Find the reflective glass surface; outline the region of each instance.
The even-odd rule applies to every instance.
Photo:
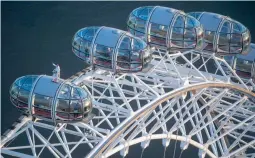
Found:
[[[238,58],[236,58],[236,70],[246,72],[251,72],[251,68],[253,61],[249,61],[244,59]]]
[[[237,73],[241,78],[248,78],[254,77],[255,67],[254,68],[255,60],[255,45],[253,44],[251,44],[248,50],[249,50],[249,53],[247,54],[239,54],[235,56],[235,61],[233,66]]]
[[[33,113],[35,115],[40,116],[42,117],[51,119],[51,107],[53,98],[48,96],[46,96],[39,94],[35,94],[34,92],[34,96]]]
[[[92,110],[92,100],[87,91],[81,88],[70,83],[63,83],[63,79],[57,83],[52,81],[52,76],[43,75],[38,78],[40,76],[34,75],[24,76],[19,78],[15,80],[10,89],[10,97],[13,104],[20,109],[26,112],[29,111],[28,106],[30,95],[32,99],[31,101],[32,105],[31,112],[33,116],[48,119],[52,119],[52,109],[56,109],[56,117],[57,121],[72,121],[81,120],[86,117],[87,117],[88,113]],[[34,85],[33,92],[32,94],[31,91]],[[55,96],[57,97],[54,102]],[[52,87],[57,86],[54,88]]]
[[[74,35],[72,45],[72,49],[76,56],[77,56],[81,59],[88,63],[92,62],[90,60],[90,53],[91,43],[99,28],[100,27],[88,27],[86,28],[81,29]]]
[[[112,69],[112,61],[114,50],[114,48],[109,47],[97,44],[96,47],[94,54],[94,61],[93,61],[95,65],[102,67],[104,67],[108,69]]]
[[[169,48],[174,49],[201,49],[203,41],[203,30],[198,20],[193,17],[186,14],[175,9],[157,6],[152,7],[150,6],[141,7],[136,9],[132,11],[127,20],[128,30],[130,33],[145,40],[149,45],[157,47],[163,49]]]
[[[245,26],[238,22],[228,17],[214,13],[204,12],[192,12],[188,14],[198,19],[203,26],[205,31],[205,37],[204,50],[211,52],[215,52],[215,53],[223,55],[232,54],[247,54],[249,50],[248,51],[250,44],[250,32]]]
[[[109,70],[115,72],[133,72],[142,71],[143,68],[148,65],[148,64],[151,59],[150,54],[148,54],[149,49],[147,49],[147,44],[142,40],[127,32],[118,29],[107,27],[102,26],[96,35],[94,34],[93,40],[87,54],[89,58],[83,58],[84,61],[94,66],[94,68],[99,68]],[[145,9],[144,11],[137,11],[135,14],[145,19],[145,12],[149,11]],[[81,32],[87,31],[87,27],[77,32],[75,36],[76,37],[83,41],[80,37],[82,34]],[[78,52],[75,50],[81,47],[81,45],[74,44],[73,46],[75,49],[73,49],[74,53],[80,58],[81,56],[77,55]],[[74,40],[73,43],[77,43],[78,40]],[[84,48],[84,43],[80,42],[83,46]],[[89,27],[90,29],[95,27]],[[90,40],[87,37],[86,40]],[[88,62],[87,59],[91,61]],[[92,60],[90,59],[92,56]],[[93,46],[93,51],[92,49]]]
[[[118,48],[117,55],[116,59],[117,59],[116,71],[119,72],[132,72],[141,71],[144,66],[148,63],[144,63],[143,65],[143,58],[147,58],[145,59],[148,60],[147,57],[151,55],[146,54],[145,56],[145,52],[148,50],[146,48],[147,46],[145,42],[137,38],[135,38],[131,35],[124,35],[122,39]]]
[[[69,84],[63,84],[61,88],[57,97],[57,103],[56,112],[57,120],[73,121],[78,120],[82,120],[88,113],[92,108],[92,101],[87,91],[79,87]]]
[[[19,108],[28,108],[28,100],[31,89],[33,84],[37,78],[39,76],[35,75],[27,75],[29,76],[24,76],[17,79],[15,81],[12,85],[10,89],[10,95],[12,103]]]

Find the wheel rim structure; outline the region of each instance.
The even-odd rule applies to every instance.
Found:
[[[249,81],[242,81],[235,73],[225,61],[211,54],[211,55],[200,52],[189,51],[181,53],[170,54],[159,50],[155,50],[149,71],[132,74],[119,74],[115,75],[110,72],[98,69],[93,70],[89,67],[84,71],[78,73],[69,79],[75,84],[87,89],[91,94],[93,99],[94,111],[96,115],[89,123],[81,122],[69,124],[64,123],[60,123],[56,125],[37,119],[33,122],[31,117],[24,117],[14,124],[13,128],[4,133],[1,143],[1,152],[6,155],[10,155],[20,157],[40,157],[47,152],[57,157],[74,157],[77,148],[86,148],[92,152],[84,151],[78,153],[82,155],[89,156],[98,153],[108,156],[121,149],[116,144],[134,143],[137,138],[136,136],[127,140],[123,137],[122,143],[115,141],[102,152],[97,152],[102,148],[101,143],[109,140],[116,129],[123,127],[125,121],[134,117],[138,112],[147,107],[154,107],[151,103],[155,103],[165,96],[170,95],[176,91],[183,90],[180,95],[170,99],[179,101],[172,107],[161,104],[155,109],[153,109],[139,121],[146,121],[145,116],[149,118],[154,114],[156,120],[164,119],[165,112],[161,109],[166,108],[174,113],[173,110],[177,113],[179,107],[184,106],[188,99],[191,92],[184,89],[194,86],[193,96],[198,95],[196,104],[191,104],[185,108],[199,109],[198,101],[206,105],[210,103],[214,105],[210,110],[216,113],[232,115],[239,118],[245,119],[250,118],[243,123],[237,120],[231,121],[243,128],[245,132],[240,134],[231,132],[231,136],[240,137],[230,148],[235,148],[237,144],[247,144],[245,149],[252,148],[254,152],[254,141],[244,143],[242,138],[255,139],[250,133],[254,132],[254,122],[251,121],[254,116],[254,104],[252,99],[255,95],[249,91],[254,88],[254,84]],[[154,135],[160,133],[149,132],[145,127],[142,131],[143,134],[139,141],[144,142],[149,142],[149,139],[161,138],[166,142],[167,139],[174,137],[174,133],[178,128],[182,133],[176,137],[181,140],[184,138],[192,142],[191,136],[183,124],[177,127],[174,123],[170,129],[170,135],[167,129],[167,122],[158,126],[161,130],[161,135]],[[229,152],[228,146],[224,142],[222,137],[218,141],[211,143],[220,145],[220,151],[217,151],[215,147],[210,147],[211,157],[218,156],[227,157],[234,152]],[[229,99],[236,104],[233,112],[231,112],[232,108],[227,111],[226,110],[230,105],[229,100],[222,100],[219,98],[213,101],[212,97],[221,94],[222,97]],[[206,143],[199,132],[194,135],[199,139],[198,144],[204,146]],[[180,111],[173,119],[179,118],[177,116],[190,117],[192,113],[184,115]],[[208,146],[200,150],[199,154],[202,155],[208,150],[207,155],[209,152]],[[216,68],[212,71],[208,69],[209,65],[214,62]],[[197,113],[194,117],[195,119],[202,118],[203,113]],[[208,116],[214,118],[218,115],[212,116],[208,112]],[[222,108],[215,103],[221,102]],[[209,86],[200,88],[200,84]],[[223,88],[218,87],[214,84],[220,84]],[[217,127],[210,130],[212,131],[217,131]],[[238,154],[244,151],[235,150]],[[19,144],[21,139],[27,140]],[[208,127],[214,127],[208,123]],[[242,100],[243,106],[239,105]],[[222,116],[218,118],[224,120]],[[222,65],[225,65],[224,69]]]

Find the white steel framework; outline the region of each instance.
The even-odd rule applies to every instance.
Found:
[[[217,57],[213,54],[208,54],[201,52],[188,51],[183,53],[179,52],[172,54],[159,50],[155,50],[151,64],[150,69],[143,72],[122,74],[114,74],[108,71],[97,69],[93,71],[90,67],[85,70],[78,73],[70,78],[73,83],[86,89],[90,92],[93,99],[94,108],[93,113],[97,115],[88,122],[81,122],[69,124],[61,123],[55,125],[39,119],[34,120],[30,117],[25,117],[13,125],[13,128],[6,132],[2,138],[1,145],[1,150],[2,156],[9,155],[20,157],[42,157],[50,154],[56,157],[75,157],[79,156],[96,157],[109,156],[120,150],[122,155],[127,155],[129,146],[141,142],[141,146],[146,149],[151,139],[162,139],[163,145],[168,146],[171,139],[181,141],[181,149],[186,149],[190,143],[200,149],[198,154],[202,157],[206,154],[212,157],[228,157],[239,154],[246,153],[246,156],[255,157],[254,126],[254,93],[250,92],[255,86],[251,81],[245,82],[239,78],[227,63],[222,59]],[[112,139],[115,135],[122,139]],[[234,138],[236,141],[228,141]]]

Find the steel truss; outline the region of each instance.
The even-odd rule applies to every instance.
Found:
[[[169,145],[171,139],[182,141],[181,148],[186,149],[189,144],[193,145],[199,148],[199,155],[202,157],[207,154],[213,157],[229,157],[236,154],[245,153],[246,149],[250,148],[254,150],[254,136],[251,134],[255,131],[254,126],[254,104],[253,100],[254,94],[249,91],[254,88],[254,84],[249,81],[244,81],[235,74],[235,73],[223,59],[217,57],[213,54],[206,54],[202,52],[187,51],[183,53],[179,52],[172,54],[159,50],[155,50],[149,71],[132,74],[114,74],[110,72],[98,69],[94,70],[87,68],[86,71],[80,72],[70,78],[70,81],[86,89],[90,92],[93,99],[94,111],[96,115],[89,123],[82,122],[70,124],[60,123],[56,125],[37,119],[33,122],[31,117],[25,117],[13,125],[13,128],[6,132],[2,138],[1,145],[1,151],[2,155],[10,155],[20,157],[41,157],[49,153],[57,157],[75,157],[75,155],[93,157],[99,153],[106,157],[111,155],[118,151],[123,155],[128,154],[128,146],[141,142],[143,148],[147,147],[151,139],[162,139],[164,147]],[[120,134],[121,139],[111,139],[116,134]],[[138,114],[144,114],[142,117],[135,119]],[[233,142],[227,141],[231,138],[237,140]],[[255,157],[252,153],[246,152],[251,157]],[[142,110],[147,108],[150,110],[143,113]],[[122,133],[118,133],[119,128],[123,128]],[[128,120],[133,124],[125,124]],[[107,145],[103,143],[110,141]],[[169,99],[161,100],[165,97]]]

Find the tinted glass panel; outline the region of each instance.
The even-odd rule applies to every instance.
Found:
[[[71,95],[71,99],[80,99],[81,98],[79,93],[76,88],[72,88]]]
[[[77,87],[76,90],[78,91],[79,95],[82,99],[89,97],[88,92],[85,90],[81,88]]]
[[[245,72],[251,72],[252,65],[252,61],[248,61],[243,59],[237,58],[236,61],[236,70],[242,71]]]
[[[108,47],[100,45],[96,45],[96,50],[94,56],[94,60],[95,64],[100,66],[108,68],[112,68],[112,60],[113,48]]]
[[[28,103],[28,100],[30,92],[26,90],[20,89],[18,96],[18,99],[23,102],[26,103]]]
[[[184,36],[184,40],[187,41],[196,41],[196,34],[195,29],[185,29]]]
[[[72,100],[70,103],[70,112],[73,113],[81,113],[82,111],[82,101],[80,100]]]
[[[129,50],[119,50],[117,57],[117,61],[120,62],[130,62],[130,55],[131,51]]]
[[[242,45],[242,35],[240,34],[231,34],[231,44],[230,42],[231,46],[237,46],[241,47]]]
[[[148,15],[149,15],[151,11],[154,7],[148,6],[146,7],[141,7],[137,9],[136,8],[133,12],[134,15],[146,21],[148,17]]]
[[[120,46],[119,45],[119,49],[123,49],[130,50],[131,48],[131,38],[126,36],[122,39]]]
[[[201,12],[192,12],[188,13],[188,14],[196,18],[197,20],[198,18],[202,13],[203,12]]]
[[[99,28],[100,27],[87,27],[87,28],[79,30],[78,32],[79,36],[87,40],[92,41],[94,36],[95,36],[96,33]]]
[[[149,39],[149,42],[160,46],[166,46],[166,38],[157,37],[153,36],[151,36],[147,39]]]
[[[51,107],[52,99],[53,98],[45,96],[41,95],[35,94],[34,105],[39,108],[44,109],[49,109],[50,111]]]
[[[171,39],[174,40],[179,40],[183,41],[183,39],[184,29],[182,28],[173,28],[172,33]]]
[[[155,36],[159,37],[166,38],[167,34],[167,32],[168,26],[161,25],[152,23],[150,24],[150,28],[151,26],[149,34]]]
[[[58,98],[70,99],[68,98],[70,98],[71,86],[67,84],[64,84],[61,88],[61,89],[59,93]]]
[[[69,101],[69,100],[58,99],[57,104],[57,111],[62,112],[70,112]]]
[[[16,98],[17,95],[19,90],[17,85],[14,83],[11,88],[10,91],[11,96]]]
[[[141,60],[142,58],[140,53],[133,51],[131,53],[130,61],[133,63],[141,63],[142,61]]]

